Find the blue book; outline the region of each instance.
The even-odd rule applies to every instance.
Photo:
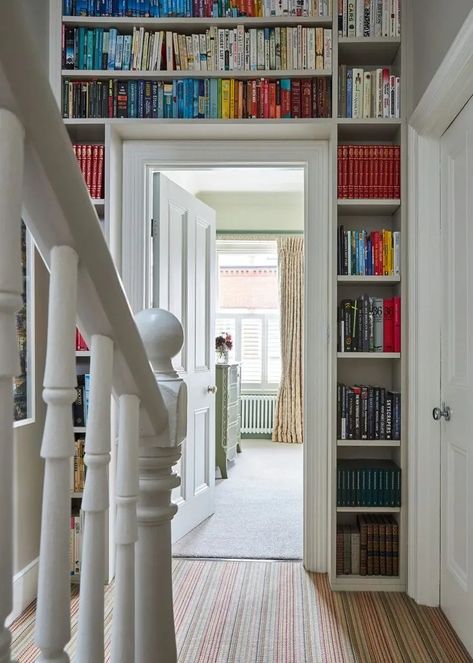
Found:
[[[138,114],[137,107],[138,109],[137,98],[137,82],[137,80],[129,81],[129,113],[128,117],[137,118]]]
[[[88,0],[76,0],[76,4],[75,15],[80,16],[87,16],[88,14]]]
[[[209,116],[209,99],[210,79],[205,79],[204,84],[204,118],[208,118]]]
[[[144,116],[144,107],[145,85],[144,86],[145,81],[141,78],[138,82],[137,91],[137,98],[138,108],[137,117],[143,120]]]
[[[93,69],[94,41],[94,30],[87,30],[86,52],[86,56],[85,67],[88,71]]]
[[[169,14],[169,7],[168,0],[161,0],[160,9],[160,16],[163,17],[167,17]]]
[[[137,11],[137,0],[127,0],[127,16],[134,17],[138,16]]]
[[[193,97],[193,93],[194,85],[192,79],[185,79],[183,82],[183,97],[182,110],[183,112],[182,117],[187,119],[192,118]],[[179,85],[178,88],[179,91]]]
[[[132,39],[132,35],[124,35],[123,50],[122,66],[122,70],[131,70],[131,55]]]
[[[87,0],[87,15],[90,16],[94,16],[95,14],[95,0]]]
[[[177,80],[173,80],[172,83],[172,113],[171,117],[173,118],[177,118],[178,116],[178,111],[177,90]]]
[[[113,12],[115,16],[126,16],[126,0],[115,0],[114,5],[114,12]]]
[[[164,85],[162,81],[161,80],[158,84],[157,97],[157,117],[160,119],[164,118]]]
[[[173,118],[174,102],[174,93],[175,83],[174,81],[171,83],[164,82],[163,85],[164,91],[163,89],[164,99],[164,118]]]
[[[117,35],[116,47],[115,60],[115,70],[121,70],[122,68],[123,46],[123,35]]]
[[[64,0],[63,3],[63,14],[64,16],[68,16],[72,15],[72,0]]]
[[[283,93],[288,95],[290,100],[291,90],[291,79],[281,79],[280,83],[281,93],[281,100],[283,97]],[[291,102],[288,105],[288,111],[281,114],[283,118],[291,118]]]
[[[79,30],[78,47],[78,54],[77,67],[81,70],[85,69],[86,61],[86,36],[87,38],[86,28],[80,26]]]
[[[151,118],[158,118],[158,81],[154,80],[151,83]]]
[[[84,417],[85,425],[87,422],[89,405],[90,393],[90,374],[85,374],[84,377]]]
[[[108,68],[108,64],[109,42],[109,31],[105,31],[103,35],[102,56],[102,62],[101,69],[106,69]]]
[[[158,17],[160,16],[159,9],[159,0],[150,0],[150,16],[153,17]]]
[[[115,61],[117,38],[118,34],[116,28],[110,28],[109,33],[109,41],[108,64],[108,70],[115,70]]]
[[[201,118],[205,118],[205,79],[199,79],[197,89],[198,100],[197,107],[197,116],[195,117]]]
[[[176,117],[180,119],[185,117],[185,109],[184,105],[185,101],[184,93],[185,87],[185,82],[182,78],[177,81],[177,113]]]
[[[210,79],[209,84],[209,98],[210,96],[209,103],[209,117],[213,119],[218,118],[218,79]]]
[[[352,115],[352,108],[353,86],[353,73],[352,69],[348,69],[346,77],[346,117],[351,119]]]
[[[149,0],[138,0],[139,4],[139,16],[144,17],[149,17],[150,13],[150,4]]]
[[[147,119],[151,119],[152,115],[152,85],[150,80],[146,80],[144,83],[144,117]]]
[[[94,69],[98,70],[102,69],[102,62],[103,40],[103,34],[104,32],[103,28],[97,28],[95,31],[95,36],[94,59]]]

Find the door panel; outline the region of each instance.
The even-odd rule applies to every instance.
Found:
[[[473,342],[471,298],[473,294],[473,272],[470,265],[473,248],[473,237],[471,229],[473,222],[473,104],[471,100],[441,140],[442,256],[443,291],[440,304],[445,312],[442,325],[441,358],[442,400],[452,409],[451,421],[442,420],[441,469],[441,606],[468,649],[473,655],[473,635],[471,626],[473,622],[473,504],[470,481],[473,476],[473,380],[470,347]]]
[[[173,491],[172,500],[180,507],[172,523],[173,542],[179,539],[214,512],[215,453],[215,397],[207,389],[215,383],[215,366],[210,360],[213,346],[215,275],[215,212],[196,198],[164,176],[155,174],[153,198],[155,232],[153,247],[153,279],[154,305],[171,310],[183,324],[185,342],[181,353],[173,361],[173,365],[186,382],[188,389],[188,424],[187,437],[182,446],[182,457],[176,469],[181,477],[181,486]]]

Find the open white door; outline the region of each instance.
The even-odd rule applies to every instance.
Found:
[[[215,457],[215,397],[211,390],[215,383],[214,343],[215,293],[215,212],[192,195],[161,174],[155,174],[153,192],[153,305],[171,311],[180,321],[184,330],[184,347],[173,363],[176,370],[185,381],[188,388],[188,414],[187,437],[182,447],[182,457],[178,467],[181,485],[172,496],[179,509],[172,522],[173,543],[214,513]]]
[[[473,305],[473,271],[471,257],[473,253],[473,100],[470,101],[443,136],[441,142],[442,158],[441,177],[442,217],[442,273],[444,289],[438,305],[442,307],[441,360],[441,389],[443,405],[433,414],[440,419],[442,428],[441,443],[441,606],[469,652],[473,655],[473,437]]]

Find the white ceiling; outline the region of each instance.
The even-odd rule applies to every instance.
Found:
[[[165,176],[193,194],[201,192],[303,192],[304,184],[304,171],[300,168],[217,168],[204,170],[184,170],[162,171]]]

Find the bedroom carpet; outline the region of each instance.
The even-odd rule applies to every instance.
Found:
[[[471,661],[441,611],[435,608],[419,607],[404,594],[388,593],[331,593],[326,575],[306,573],[299,562],[174,560],[174,614],[175,615],[178,663],[467,663]],[[33,643],[35,608],[34,602],[12,626],[12,656],[21,663],[34,663],[39,652]],[[72,662],[76,661],[78,598],[78,588],[74,585],[71,605],[72,637],[67,649]],[[113,594],[113,584],[105,589],[105,622],[106,634],[105,661],[110,661],[110,640]]]
[[[242,451],[233,462],[228,465],[228,480],[217,479],[215,491],[215,514],[173,545],[173,555],[179,557],[274,559],[302,559],[303,544],[303,445],[275,443],[268,440],[242,440]]]

